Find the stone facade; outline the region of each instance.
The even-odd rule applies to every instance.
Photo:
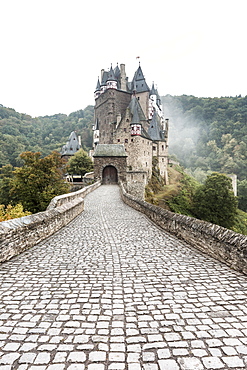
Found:
[[[121,189],[123,201],[130,206],[146,215],[152,221],[163,229],[183,240],[202,252],[224,263],[233,269],[241,272],[247,275],[247,236],[243,235],[213,224],[190,217],[174,213],[163,209],[136,198],[132,195],[128,194],[122,185]]]
[[[133,176],[133,172],[137,173],[134,184],[126,183],[130,192],[138,193],[143,199],[145,186],[152,175],[153,158],[156,157],[161,176],[168,182],[167,170],[168,162],[168,120],[164,120],[162,110],[161,101],[157,91],[153,86],[151,90],[147,84],[140,65],[135,74],[133,80],[129,82],[125,72],[125,67],[122,63],[120,70],[118,66],[113,70],[112,66],[108,72],[102,70],[101,77],[101,82],[98,80],[95,93],[95,113],[94,136],[94,149],[101,144],[124,145],[127,155],[125,172],[132,171],[131,175],[126,177],[127,183]],[[103,164],[97,160],[95,174],[97,179],[102,172],[102,168]],[[137,175],[141,172],[145,173],[144,177]],[[107,166],[106,157],[104,161],[104,166]],[[108,164],[109,166],[112,162],[111,157]],[[138,182],[140,190],[137,192]],[[118,178],[124,178],[120,174]]]
[[[100,186],[100,182],[99,182],[92,185],[78,191],[78,192],[66,194],[53,198],[46,211],[23,217],[6,221],[0,222],[0,262],[3,262],[15,256],[32,247],[60,229],[71,221],[83,211],[84,207],[84,197],[90,192]]]

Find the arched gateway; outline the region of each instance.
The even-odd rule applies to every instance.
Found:
[[[102,183],[105,184],[116,184],[118,181],[118,177],[117,170],[114,166],[108,165],[110,166],[106,166],[103,170],[102,177]]]
[[[127,165],[126,161],[127,155],[123,144],[98,144],[95,151],[94,156],[93,154],[94,160],[94,175],[96,180],[101,179],[103,184],[115,184],[119,182],[126,182],[126,169]]]

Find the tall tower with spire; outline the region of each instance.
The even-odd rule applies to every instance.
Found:
[[[95,172],[96,178],[101,178],[103,182],[119,179],[124,182],[129,192],[139,196],[144,194],[144,189],[152,174],[152,168],[154,156],[158,159],[158,163],[160,174],[168,181],[167,173],[168,153],[168,147],[167,143],[168,133],[168,122],[165,126],[163,115],[161,101],[158,92],[153,83],[152,88],[150,89],[144,76],[140,63],[131,82],[126,76],[125,65],[121,64],[119,69],[118,65],[113,69],[112,64],[108,71],[101,70],[101,79],[98,78],[94,95],[95,99],[94,150]],[[114,172],[111,178],[110,171]],[[118,155],[122,151],[122,155]],[[113,153],[118,154],[114,156]]]

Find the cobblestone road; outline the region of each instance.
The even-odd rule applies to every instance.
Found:
[[[142,215],[120,202],[118,186],[102,186],[86,197],[84,212],[68,226],[39,245],[1,265],[0,312],[0,370],[20,369],[47,370],[124,370],[158,370],[247,369],[247,278],[229,269],[225,266],[197,252],[180,241],[157,228]]]

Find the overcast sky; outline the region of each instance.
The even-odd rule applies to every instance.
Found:
[[[108,69],[111,65],[125,63],[127,75],[131,80],[140,60],[143,72],[149,85],[154,81],[158,88],[160,95],[179,95],[184,94],[205,97],[247,95],[247,50],[246,46],[247,26],[247,0],[167,0],[145,1],[124,0],[120,1],[100,0],[0,0],[1,19],[0,24],[0,69],[1,73],[0,86],[0,103],[17,111],[35,116],[62,113],[68,114],[94,103],[93,95],[101,69]]]

